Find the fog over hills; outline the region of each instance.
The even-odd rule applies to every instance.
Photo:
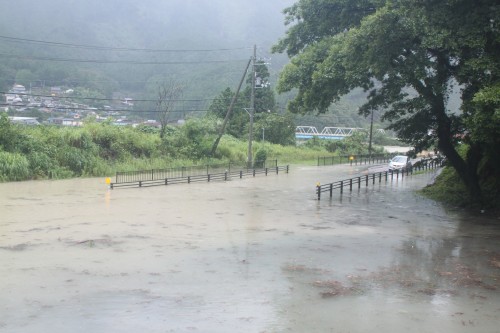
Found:
[[[190,82],[194,91],[207,91],[213,94],[227,86],[234,87],[238,81],[245,64],[251,55],[253,44],[258,45],[260,57],[270,57],[269,49],[285,32],[283,9],[293,4],[293,0],[230,0],[146,0],[142,1],[132,0],[17,0],[13,2],[2,1],[0,5],[0,36],[18,39],[0,38],[0,85],[4,88],[21,79],[35,81],[50,81],[54,85],[70,81],[100,80],[113,82],[113,87],[100,87],[108,92],[115,89],[139,90],[140,84],[130,84],[133,80],[146,82],[153,77],[173,77]],[[200,50],[231,49],[231,51],[162,53],[69,47],[72,45],[139,49]],[[273,55],[274,60],[269,65],[274,76],[287,60],[284,56]],[[228,61],[224,64],[206,63],[197,66],[175,65],[170,63],[188,60],[202,63],[208,61]],[[121,62],[159,62],[163,65],[147,65]],[[67,44],[59,45],[32,42],[36,40]]]

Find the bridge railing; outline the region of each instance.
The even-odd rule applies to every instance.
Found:
[[[410,168],[402,170],[387,171],[369,174],[321,185],[319,182],[316,186],[316,191],[317,199],[321,200],[321,193],[328,192],[331,199],[334,190],[338,190],[342,196],[345,187],[352,191],[356,186],[359,190],[364,183],[367,188],[371,184],[375,184],[376,182],[381,183],[383,179],[386,183],[390,179],[391,181],[395,179],[397,180],[402,179],[406,176],[410,175],[417,171],[428,170],[437,168],[443,166],[445,161],[443,158],[433,158],[429,159],[424,159],[417,162]]]

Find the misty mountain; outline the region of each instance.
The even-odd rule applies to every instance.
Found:
[[[17,0],[13,2],[2,1],[0,8],[0,83],[2,90],[20,80],[42,82],[51,85],[62,85],[69,82],[81,83],[109,94],[115,90],[146,91],[148,82],[173,78],[189,85],[189,95],[209,94],[213,96],[226,87],[235,87],[252,52],[252,47],[255,43],[259,48],[258,57],[270,57],[269,49],[285,32],[283,9],[293,4],[294,0],[256,0],[252,1],[236,0],[145,0],[141,1],[123,0],[40,0]],[[287,60],[284,56],[274,55],[270,64],[271,72],[275,75]],[[147,52],[153,50],[184,50],[184,52]],[[70,45],[98,46],[103,48],[82,48]],[[134,50],[105,49],[109,47]],[[188,61],[193,64],[174,64]],[[47,41],[51,43],[38,43],[34,41]]]

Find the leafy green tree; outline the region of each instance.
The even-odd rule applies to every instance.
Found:
[[[270,74],[266,64],[260,60],[255,62],[255,74],[256,78],[255,83],[255,114],[271,111],[275,109],[276,105],[274,92],[271,88],[269,81]],[[252,76],[251,70],[247,78],[247,85],[244,91],[244,93],[246,104],[244,105],[250,105]]]
[[[279,123],[285,120],[278,117],[269,117],[270,114],[276,111],[275,93],[271,88],[268,82],[270,76],[269,71],[266,65],[263,61],[257,61],[255,65],[256,84],[255,93],[255,121],[262,123],[255,126],[254,131],[254,137],[259,138],[258,132],[264,128],[273,129]],[[226,128],[226,133],[240,139],[248,136],[249,112],[252,88],[251,88],[253,72],[251,70],[246,79],[247,86],[239,95]],[[230,88],[226,88],[214,100],[209,107],[208,115],[214,115],[220,119],[224,119],[235,93]],[[273,130],[270,134],[270,139],[275,140],[276,143],[290,144],[290,138],[288,133],[281,132],[277,130]],[[284,135],[283,138],[277,138],[280,133]]]
[[[484,117],[495,113],[491,106],[491,98],[483,105],[478,95],[496,87],[499,81],[500,55],[500,6],[496,0],[397,0],[300,0],[285,11],[287,24],[291,25],[286,35],[273,48],[274,52],[287,52],[292,59],[281,74],[278,87],[279,93],[298,89],[296,97],[288,106],[291,111],[301,113],[313,110],[324,112],[333,102],[359,86],[369,93],[367,101],[359,110],[366,116],[374,110],[385,110],[382,119],[392,122],[389,128],[395,130],[399,138],[415,147],[417,151],[436,145],[454,167],[469,190],[472,198],[480,203],[482,197],[478,171],[480,163],[491,150],[493,144],[498,144],[500,124],[493,124],[491,132],[484,137],[473,134],[480,132]],[[458,85],[463,103],[461,109],[449,110],[447,106],[454,85]],[[464,140],[470,147],[465,159],[456,149],[459,140]]]
[[[367,148],[367,143],[366,145],[367,137],[367,133],[363,131],[356,131],[353,135],[342,140],[335,140],[326,144],[327,150],[331,152],[337,152],[342,155],[346,155],[350,154],[354,155],[361,154],[366,154]]]
[[[163,141],[166,150],[172,157],[177,158],[187,157],[196,160],[209,156],[210,151],[217,132],[215,126],[215,120],[207,117],[205,118],[194,118],[188,119],[184,125],[177,128],[173,131],[167,131]]]
[[[294,117],[290,114],[282,115],[274,113],[263,113],[254,124],[254,138],[260,138],[260,140],[269,142],[275,144],[279,144],[284,146],[295,145],[295,128]]]
[[[229,134],[237,138],[242,138],[248,135],[246,128],[249,121],[249,116],[245,110],[249,106],[246,103],[243,93],[240,93],[235,104],[227,125],[226,126],[225,133]],[[209,107],[208,116],[214,116],[220,120],[224,119],[235,93],[229,88],[227,88],[219,94],[212,102]]]

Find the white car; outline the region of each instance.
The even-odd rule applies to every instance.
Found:
[[[402,171],[410,170],[412,168],[412,164],[409,157],[407,156],[402,155],[398,155],[394,157],[393,157],[389,163],[389,171],[401,170]]]

